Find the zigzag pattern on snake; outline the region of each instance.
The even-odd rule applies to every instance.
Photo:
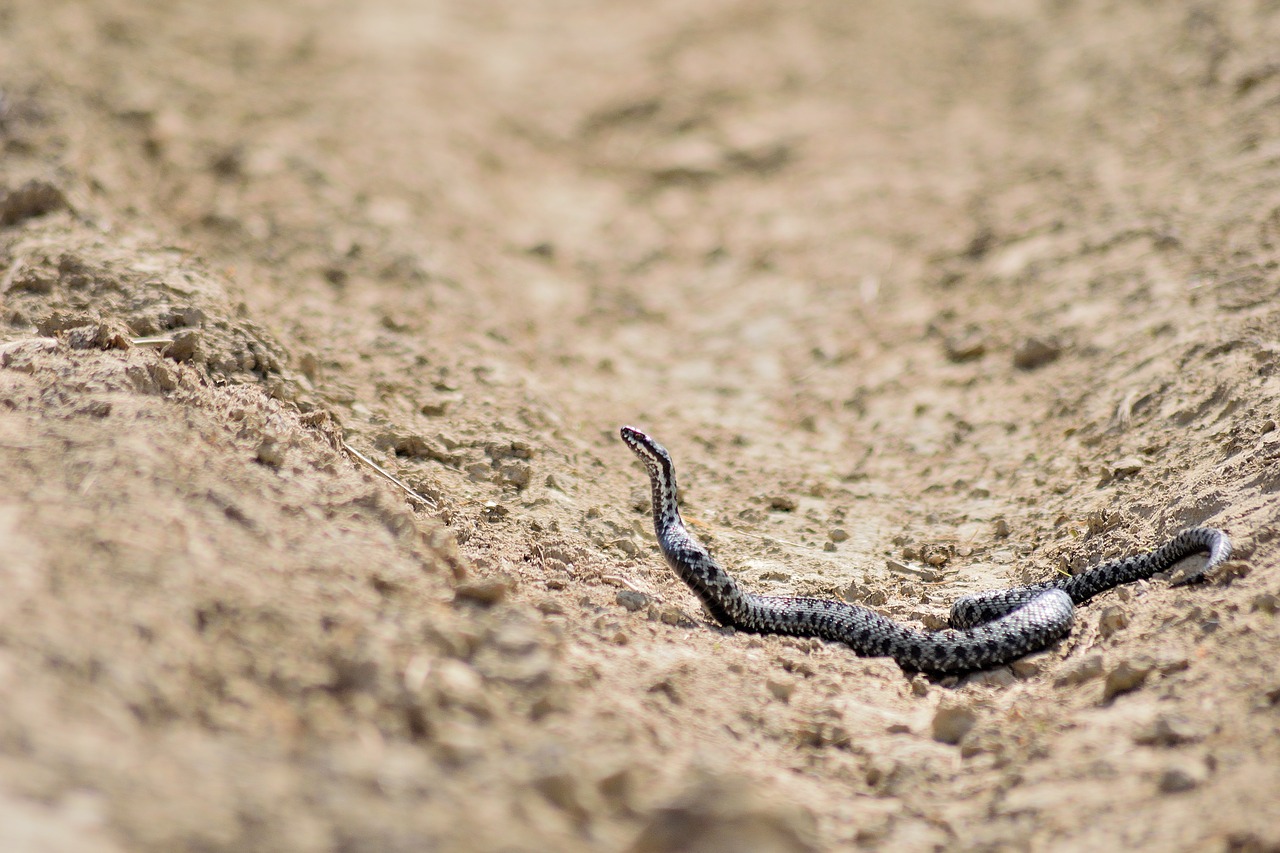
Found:
[[[1075,607],[1106,589],[1162,573],[1190,554],[1209,552],[1205,567],[1176,583],[1193,582],[1230,557],[1231,545],[1226,533],[1212,528],[1192,528],[1183,531],[1155,551],[1107,562],[1078,575],[1015,588],[977,593],[958,600],[950,611],[950,629],[926,631],[904,626],[866,607],[838,601],[808,598],[760,596],[744,591],[685,527],[679,509],[675,469],[667,449],[632,426],[620,429],[623,440],[645,463],[651,482],[654,525],[660,549],[672,569],[694,591],[709,612],[722,624],[753,632],[815,637],[845,643],[861,656],[890,656],[906,669],[938,673],[958,673],[995,667],[1050,645],[1070,632]]]

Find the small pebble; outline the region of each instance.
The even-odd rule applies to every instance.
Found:
[[[25,372],[33,372],[30,368],[30,361],[32,356],[41,353],[48,353],[55,352],[59,346],[59,341],[52,337],[42,337],[15,341],[0,346],[0,366],[7,367],[23,367]]]
[[[556,807],[576,815],[585,815],[586,811],[580,799],[577,783],[577,777],[571,773],[560,769],[551,769],[531,779],[533,788],[541,794]]]
[[[1010,534],[1010,528],[1008,523],[1005,519],[1001,518],[994,521],[994,535],[998,538],[1007,538]]]
[[[257,450],[256,457],[259,462],[270,467],[277,468],[283,464],[285,457],[285,448],[282,443],[274,439],[268,438],[262,441]]]
[[[608,802],[628,813],[634,810],[634,799],[637,786],[636,771],[629,767],[624,767],[607,774],[598,780],[596,784],[598,789]]]
[[[504,506],[492,501],[487,501],[482,508],[481,516],[484,521],[492,523],[502,520],[509,514],[509,510]]]
[[[1058,358],[1062,352],[1062,344],[1055,338],[1028,337],[1014,352],[1013,361],[1015,367],[1024,370],[1031,370],[1050,363]]]
[[[673,605],[667,605],[659,611],[659,620],[665,624],[676,626],[691,622],[679,608]]]
[[[455,601],[463,600],[477,603],[488,606],[502,601],[510,589],[510,581],[505,578],[487,578],[461,584],[455,589]]]
[[[791,512],[798,508],[798,502],[792,497],[784,495],[777,495],[769,498],[769,504],[771,509],[784,512]]]
[[[419,401],[419,412],[424,415],[430,417],[437,417],[446,414],[453,400],[441,398],[437,398],[424,401]],[[305,368],[303,372],[307,372]]]
[[[931,568],[928,569],[915,567],[892,559],[886,559],[885,564],[887,569],[898,574],[904,574],[913,576],[927,582],[934,582],[941,579],[941,575],[936,571]]]
[[[1161,713],[1134,734],[1134,740],[1137,744],[1156,746],[1174,746],[1201,740],[1204,735],[1203,731],[1185,717],[1170,713]]]
[[[650,602],[650,596],[642,592],[626,589],[618,591],[616,595],[616,603],[620,605],[630,612],[635,612],[648,606]]]
[[[986,342],[980,333],[973,333],[960,336],[948,336],[943,343],[945,353],[948,359],[954,363],[961,363],[981,358],[986,352]]]
[[[862,604],[869,607],[877,607],[885,605],[888,600],[888,595],[883,589],[877,589],[869,592],[860,599]],[[846,592],[846,600],[857,600],[856,595],[857,589],[852,584]]]
[[[43,215],[70,206],[61,189],[54,184],[46,181],[31,179],[16,187],[6,187],[0,193],[0,224],[6,227],[21,222],[26,219]]]
[[[840,543],[849,540],[849,534],[844,528],[834,528],[830,530],[828,535],[830,540],[834,543]]]
[[[1165,769],[1159,780],[1159,790],[1163,793],[1175,793],[1184,792],[1195,788],[1208,779],[1208,772],[1203,763],[1197,762],[1175,764]]]
[[[535,606],[541,612],[546,615],[564,615],[566,612],[562,604],[557,599],[549,598],[538,602]],[[552,588],[549,582],[547,588]]]
[[[471,666],[461,661],[447,658],[438,662],[433,669],[433,680],[442,699],[450,705],[461,707],[480,713],[487,713],[488,708],[483,679]]]
[[[532,244],[525,248],[526,253],[545,260],[549,260],[554,259],[556,252],[555,245],[551,242],[543,240]]]
[[[1155,668],[1160,674],[1165,675],[1186,670],[1190,665],[1190,661],[1186,654],[1170,649],[1166,649],[1156,655],[1151,661]]]
[[[1080,684],[1103,675],[1104,671],[1104,664],[1103,657],[1099,654],[1092,654],[1070,665],[1064,673],[1056,679],[1055,684],[1059,686],[1068,686]]]
[[[1133,691],[1141,687],[1155,667],[1151,661],[1140,659],[1124,659],[1107,674],[1104,688],[1103,701],[1108,702],[1119,695]]]
[[[1251,603],[1251,611],[1274,614],[1280,611],[1280,597],[1273,593],[1262,593],[1255,596]]]
[[[1013,674],[1019,678],[1025,679],[1033,677],[1039,674],[1043,669],[1046,655],[1042,654],[1033,654],[1017,659],[1010,664],[1010,668]]]
[[[1122,608],[1112,605],[1104,609],[1099,618],[1099,633],[1104,638],[1108,638],[1129,625],[1129,616]]]
[[[796,685],[794,681],[775,679],[770,678],[766,682],[767,689],[774,698],[785,703],[789,702],[791,697],[796,689]]]
[[[1113,477],[1118,479],[1141,471],[1145,465],[1144,461],[1136,457],[1125,457],[1111,464],[1110,469]]]
[[[195,358],[200,348],[201,340],[201,332],[189,329],[176,332],[172,337],[172,343],[167,345],[164,349],[164,355],[176,361],[190,361]]]
[[[932,736],[934,740],[947,744],[958,744],[973,727],[977,720],[977,714],[967,706],[943,702],[936,711],[931,726]]]

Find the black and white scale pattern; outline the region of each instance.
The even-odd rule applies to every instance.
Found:
[[[837,601],[809,598],[760,596],[744,591],[684,526],[679,509],[674,465],[666,448],[632,426],[620,429],[623,440],[643,461],[651,478],[654,524],[659,546],[670,566],[693,590],[710,613],[723,624],[748,631],[814,637],[845,643],[862,656],[890,656],[906,669],[938,673],[958,673],[999,666],[1052,643],[1069,633],[1076,604],[1081,604],[1102,591],[1165,571],[1190,554],[1209,552],[1205,567],[1177,583],[1193,582],[1230,557],[1231,544],[1225,532],[1210,528],[1188,528],[1154,551],[1101,564],[1081,574],[1027,586],[978,593],[959,599],[950,610],[951,629],[926,631],[904,626],[865,607]]]

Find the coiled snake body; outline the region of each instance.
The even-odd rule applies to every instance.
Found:
[[[1208,551],[1206,566],[1176,583],[1195,581],[1230,556],[1231,544],[1225,532],[1207,527],[1186,529],[1155,551],[1107,562],[1078,575],[1021,587],[977,593],[958,600],[950,610],[950,629],[927,631],[907,627],[865,607],[838,601],[808,598],[760,596],[744,591],[685,527],[679,511],[676,478],[672,459],[664,447],[636,428],[622,427],[622,439],[644,462],[651,480],[653,517],[658,544],[668,563],[721,624],[749,631],[815,637],[844,643],[863,656],[890,656],[906,669],[939,673],[958,673],[994,667],[1045,647],[1069,633],[1076,604],[1081,604],[1102,591],[1165,571],[1188,555]]]

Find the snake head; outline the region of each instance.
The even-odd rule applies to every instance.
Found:
[[[630,426],[622,426],[620,432],[621,436],[624,442],[645,464],[652,476],[661,476],[668,479],[674,479],[674,466],[670,455],[665,448],[642,431]]]

